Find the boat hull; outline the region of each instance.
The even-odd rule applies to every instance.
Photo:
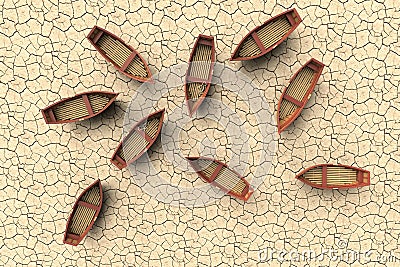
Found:
[[[186,101],[190,117],[197,110],[207,95],[211,84],[212,76],[215,60],[215,50],[214,37],[211,36],[199,35],[194,46],[190,56],[188,69],[186,75],[184,88]]]
[[[278,103],[277,112],[278,132],[279,134],[291,124],[300,114],[303,109],[307,103],[316,85],[324,67],[324,64],[312,58],[294,74],[290,80],[288,87],[285,88],[282,94]]]
[[[249,183],[240,174],[235,171],[231,169],[225,164],[217,160],[211,158],[201,157],[187,157],[188,162],[196,172],[204,181],[213,185],[219,188],[223,191],[232,196],[243,201],[247,201],[254,192]]]
[[[64,235],[63,243],[71,245],[76,246],[80,243],[87,234],[92,227],[94,223],[98,216],[102,206],[103,199],[103,195],[102,188],[100,180],[97,180],[82,192],[75,203],[72,211],[69,217]]]
[[[135,161],[139,158],[153,145],[161,131],[162,126],[164,118],[165,110],[166,109],[162,109],[143,118],[139,122],[134,125],[128,134],[120,143],[116,149],[111,159],[111,161],[114,165],[120,169],[124,168]]]
[[[73,122],[80,121],[91,118],[98,115],[107,109],[115,100],[119,93],[95,91],[91,92],[86,92],[78,94],[73,97],[61,100],[41,110],[44,119],[47,124],[58,124],[69,123]]]
[[[89,41],[95,48],[106,60],[114,65],[116,69],[125,75],[135,80],[142,82],[153,82],[151,72],[145,60],[133,47],[125,43],[123,40],[112,33],[104,29],[97,26],[94,26],[87,37]]]
[[[302,21],[296,9],[290,9],[268,20],[261,25],[255,28],[244,37],[236,48],[230,59],[232,61],[239,61],[255,59],[268,53],[288,38],[288,37],[297,27]]]
[[[313,187],[321,189],[339,189],[354,188],[366,186],[370,185],[370,172],[360,168],[344,165],[321,164],[306,169],[297,175],[295,178]]]

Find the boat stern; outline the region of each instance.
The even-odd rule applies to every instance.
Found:
[[[48,109],[42,109],[41,112],[46,123],[47,124],[52,124],[56,123],[56,119],[52,109],[50,108],[46,108]]]
[[[250,187],[249,188],[246,194],[244,194],[243,198],[242,196],[243,201],[247,201],[252,195],[254,193],[254,189]]]
[[[100,38],[104,32],[104,30],[99,27],[95,25],[92,29],[87,36],[87,38],[94,46]]]
[[[117,168],[121,170],[126,167],[127,167],[127,163],[121,158],[117,155],[114,155],[111,160],[111,164],[112,162]]]
[[[357,174],[357,179],[359,186],[369,186],[370,184],[370,172],[368,171],[363,170],[359,170]]]
[[[302,21],[302,20],[299,14],[295,8],[294,8],[290,10],[289,11],[287,15],[287,17],[292,26],[296,26],[300,24]]]
[[[103,95],[107,96],[110,100],[111,101],[115,101],[115,100],[118,96],[120,93],[108,92]]]
[[[66,244],[74,246],[76,246],[81,242],[82,238],[80,236],[68,233],[67,232],[64,236],[64,238],[63,243]]]
[[[307,63],[307,66],[316,72],[320,75],[321,74],[323,69],[325,65],[321,62],[313,58]]]
[[[214,46],[214,37],[212,36],[205,35],[199,34],[198,39],[197,37],[197,42],[200,44],[202,44],[210,46]]]

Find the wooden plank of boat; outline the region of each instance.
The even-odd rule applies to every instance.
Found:
[[[83,239],[87,234],[92,227],[94,223],[97,218],[102,206],[103,198],[102,186],[100,180],[97,180],[82,192],[74,204],[73,208],[66,225],[66,229],[64,235],[63,243],[72,245],[77,246]]]
[[[205,98],[210,88],[215,61],[216,60],[215,51],[214,37],[211,36],[199,35],[192,50],[189,60],[189,66],[186,74],[184,88],[186,101],[190,117],[197,110]]]
[[[210,183],[215,186],[219,188],[230,195],[237,198],[241,200],[247,201],[254,192],[249,183],[245,180],[243,176],[231,169],[225,164],[217,160],[211,158],[201,157],[187,157],[188,162],[197,173],[205,182]]]
[[[74,122],[83,120],[91,118],[101,113],[107,109],[115,100],[119,93],[96,91],[86,92],[78,94],[73,97],[61,100],[41,110],[44,119],[47,124],[58,124]]]
[[[285,88],[282,94],[278,103],[277,111],[278,133],[280,133],[290,125],[300,114],[310,97],[312,92],[314,89],[321,74],[324,67],[324,64],[312,58],[294,74],[289,83],[288,87]]]
[[[134,125],[128,134],[120,143],[116,149],[111,159],[111,162],[120,169],[124,168],[129,164],[135,161],[143,155],[154,143],[161,131],[162,126],[164,117],[165,109],[162,109],[147,116],[143,118],[137,123]]]
[[[350,166],[344,165],[321,164],[309,168],[296,175],[296,179],[298,179],[303,182],[311,186],[322,189],[329,189],[352,188],[366,186],[370,185],[370,172],[362,169]]]
[[[257,58],[266,54],[283,42],[297,27],[302,21],[297,11],[293,8],[282,13],[266,21],[260,26],[258,26],[252,30],[244,37],[236,48],[230,59],[232,61],[248,60]]]
[[[143,58],[134,48],[127,44],[120,38],[108,31],[95,25],[88,35],[87,38],[95,48],[105,59],[113,64],[120,72],[129,77],[138,81],[143,82],[149,81],[153,82],[151,73],[146,62]]]

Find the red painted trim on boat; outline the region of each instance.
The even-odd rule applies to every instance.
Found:
[[[75,246],[76,246],[80,243],[90,230],[98,216],[102,206],[103,200],[103,195],[102,186],[100,180],[101,179],[98,179],[84,190],[79,196],[74,205],[72,211],[69,216],[66,226],[66,231],[65,229],[63,243],[68,244]],[[86,227],[85,231],[80,236],[70,233],[68,233],[69,223],[70,225],[73,216],[81,200],[85,193],[89,191],[92,188],[98,185],[99,189],[100,199],[99,203],[100,203],[97,209],[93,219],[90,224]],[[76,245],[72,243],[67,241],[69,236],[72,237],[79,237],[77,238],[70,238],[77,241]]]
[[[209,80],[205,80],[203,79],[190,76],[187,76],[187,81],[189,82],[204,83],[209,83]]]
[[[47,107],[43,109],[42,110],[42,114],[47,124],[59,124],[75,122],[91,118],[98,115],[107,109],[115,100],[119,94],[119,93],[110,92],[96,91],[92,91],[90,92],[84,92],[76,95],[72,97],[63,99],[54,103]],[[107,104],[106,104],[104,108],[100,110],[96,113],[92,114],[91,115],[89,111],[89,115],[81,118],[70,120],[58,120],[58,122],[54,116],[53,110],[56,106],[57,106],[65,102],[83,97],[83,95],[88,95],[90,94],[98,94],[106,96],[111,98]],[[55,121],[48,121],[46,118],[46,113],[50,111],[53,113],[53,116]],[[49,113],[50,115],[51,117],[51,113]]]
[[[146,134],[147,133],[139,129],[135,129],[146,141],[150,142],[154,141],[153,140],[151,137]]]
[[[254,40],[261,51],[261,53],[265,53],[266,51],[266,49],[259,38],[256,32],[253,32],[251,35]]]
[[[104,32],[103,31],[99,31],[96,35],[93,40],[93,43],[95,43],[95,45],[103,34]]]
[[[322,167],[322,187],[326,187],[327,185],[327,166],[325,165],[323,166]]]
[[[300,24],[302,21],[302,20],[297,10],[294,8],[293,11],[292,15],[295,21],[295,24],[292,25]]]
[[[93,116],[94,114],[90,103],[87,95],[85,94],[83,94],[82,97],[83,100],[87,109],[88,113]]]
[[[147,63],[144,59],[133,47],[129,45],[125,42],[119,37],[112,33],[96,25],[92,29],[87,37],[89,41],[102,56],[109,62],[113,64],[116,69],[122,73],[130,78],[131,78],[140,82],[149,82],[153,83],[152,75]],[[137,53],[137,54],[143,63],[148,76],[147,78],[142,77],[133,75],[129,73],[125,72],[125,69],[121,70],[122,66],[120,66],[117,64],[103,52],[103,51],[90,37],[93,33],[95,29],[99,30],[115,39],[116,39],[122,43],[126,46],[133,52]],[[98,41],[97,39],[96,42]]]
[[[112,163],[120,169],[122,169],[126,167],[127,166],[125,160],[123,160],[120,156],[119,157],[116,153],[111,160]]]
[[[161,109],[143,118],[135,124],[127,135],[123,139],[116,148],[110,161],[118,168],[121,170],[141,157],[154,143],[161,131],[162,125],[164,118],[165,113],[165,109]],[[153,140],[150,138],[149,144],[136,156],[132,159],[127,162],[117,155],[119,149],[123,149],[122,146],[126,139],[130,136],[132,132],[137,131],[137,127],[141,125],[144,122],[154,117],[159,115],[160,113],[160,121],[158,127],[158,129]]]
[[[278,103],[277,110],[277,114],[278,132],[279,134],[285,129],[299,116],[301,112],[304,108],[308,101],[314,89],[315,88],[319,78],[325,65],[317,60],[313,58],[312,58],[297,71],[291,78],[289,82],[289,84],[293,82],[293,81],[296,77],[305,67],[309,67],[310,63],[314,66],[319,66],[319,70],[318,71],[314,73],[314,75],[313,79],[309,88],[306,92],[301,102],[302,103],[291,116],[286,122],[281,125],[280,122],[280,110],[282,101],[286,98],[286,93],[288,86],[285,88],[282,94]]]
[[[75,240],[79,240],[81,237],[79,235],[71,234],[73,233],[68,233],[66,234],[67,238],[70,238]]]
[[[204,100],[208,92],[211,85],[212,76],[216,59],[214,37],[210,36],[202,35],[200,34],[197,38],[194,46],[191,52],[189,60],[189,65],[186,74],[184,87],[186,103],[189,111],[189,116],[192,116],[196,111]],[[211,62],[208,79],[205,82],[204,80],[189,76],[190,71],[191,67],[191,63],[193,60],[194,55],[197,50],[198,45],[204,43],[204,42],[209,44],[205,44],[211,46]],[[205,89],[201,96],[195,102],[189,98],[187,84],[191,82],[199,82],[207,84]],[[193,102],[193,107],[192,105]]]
[[[285,94],[284,96],[284,100],[285,99],[300,107],[300,105],[301,107],[303,103],[294,98],[287,94]]]
[[[86,207],[90,209],[97,210],[99,209],[99,207],[83,201],[79,201],[78,204],[78,206],[82,206]]]
[[[49,112],[50,119],[51,119],[54,123],[56,120],[54,113],[52,109],[49,109],[48,113]]]
[[[41,112],[46,124],[50,124],[55,122],[56,120],[54,113],[51,108],[47,109],[42,109]],[[50,120],[47,119],[47,116],[51,117],[50,118]]]
[[[272,50],[284,41],[298,26],[302,21],[296,9],[294,8],[293,8],[277,15],[266,21],[261,25],[256,27],[252,30],[243,38],[235,49],[230,59],[230,61],[240,61],[254,59],[262,56],[266,54]],[[290,15],[292,16],[294,15],[300,20],[294,24],[291,28],[279,41],[267,48],[259,54],[251,57],[240,57],[239,58],[238,53],[240,49],[243,45],[245,40],[250,36],[251,36],[253,32],[257,32],[259,29],[272,22],[286,15]]]
[[[124,63],[122,67],[120,69],[121,72],[124,72],[129,65],[135,57],[136,57],[137,53],[136,51],[132,51],[130,55]]]
[[[360,171],[358,171],[357,174],[357,181],[361,183],[363,182],[363,173]]]
[[[330,164],[319,164],[305,169],[295,176],[295,178],[310,186],[321,189],[341,189],[356,188],[370,185],[370,172],[366,170],[356,167],[346,165],[338,164],[340,165]],[[367,183],[361,182],[358,181],[357,183],[349,185],[333,185],[329,186],[327,185],[325,186],[312,183],[307,180],[303,178],[301,178],[303,174],[304,174],[308,171],[314,168],[322,167],[323,168],[324,166],[327,167],[331,166],[342,167],[355,170],[361,173],[363,174],[361,175],[367,174]]]
[[[244,201],[247,201],[253,193],[254,191],[244,177],[238,173],[234,170],[230,168],[224,163],[218,160],[206,157],[186,157],[186,158],[189,162],[189,163],[196,172],[204,181],[213,185],[219,188],[228,194],[234,197]],[[223,167],[224,167],[230,170],[238,176],[238,178],[242,180],[246,185],[244,189],[242,194],[240,195],[233,192],[216,182],[214,180],[217,175],[220,171]],[[197,168],[192,161],[194,161],[199,160],[199,159],[212,161],[213,162],[217,163],[219,170],[217,174],[216,170],[214,171],[210,178],[206,177],[201,171],[202,170],[197,170]],[[211,181],[212,176],[213,177],[213,178]],[[214,176],[215,173],[215,177]]]
[[[209,39],[206,38],[211,36],[200,35],[203,37],[206,37],[204,38],[199,40],[198,43],[199,44],[207,45],[209,46],[213,46],[213,40]]]
[[[221,165],[220,163],[216,168],[215,170],[209,178],[209,182],[213,182],[217,176],[219,172],[220,172],[223,167],[222,163]]]

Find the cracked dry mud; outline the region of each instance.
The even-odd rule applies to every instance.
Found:
[[[399,86],[399,35],[400,11],[397,1],[309,1],[221,1],[217,0],[199,1],[73,1],[5,0],[0,3],[0,82],[1,86],[0,151],[0,266],[32,265],[57,266],[62,265],[85,266],[200,266],[233,265],[254,266],[259,262],[259,250],[269,248],[289,251],[316,250],[338,246],[338,241],[345,241],[347,249],[359,251],[371,250],[372,257],[391,254],[400,257],[399,170],[400,107]],[[139,92],[139,83],[124,76],[102,58],[85,38],[95,24],[110,30],[138,50],[147,61],[153,73],[187,61],[196,37],[200,34],[216,36],[217,61],[245,72],[262,91],[264,103],[274,112],[281,93],[294,72],[312,56],[327,64],[311,98],[299,118],[280,136],[271,168],[265,171],[265,179],[246,204],[227,195],[204,207],[191,208],[177,207],[162,203],[141,190],[128,170],[118,171],[109,160],[123,133],[124,115],[133,95]],[[292,7],[297,9],[303,21],[285,42],[266,56],[250,62],[228,62],[234,48],[246,33],[269,18]],[[58,100],[89,90],[120,91],[117,103],[104,113],[90,120],[63,125],[46,125],[40,113],[41,109]],[[357,189],[334,191],[313,189],[294,179],[295,174],[307,167],[324,162],[353,165],[371,171],[371,186]],[[98,177],[102,180],[105,201],[100,216],[84,241],[77,248],[62,244],[66,221],[77,196]],[[220,124],[204,119],[182,126],[180,143],[184,156],[205,150],[228,163],[232,155],[230,141]],[[210,89],[209,96],[225,103],[243,118],[243,126],[251,133],[249,159],[257,159],[261,138],[251,114],[246,116],[247,105],[217,86]],[[165,163],[160,142],[150,151],[157,173],[172,183],[184,186],[197,186],[203,183],[195,176]],[[154,104],[154,110],[165,107],[167,112],[184,101],[184,90],[176,90]],[[257,160],[247,160],[242,173],[249,175],[257,166]],[[346,266],[344,262],[325,259],[317,264],[325,266]],[[372,260],[367,265],[380,266],[395,264]],[[283,266],[303,266],[305,262],[282,262]],[[202,139],[198,131],[210,134],[207,140]],[[262,264],[281,264],[276,260]]]

